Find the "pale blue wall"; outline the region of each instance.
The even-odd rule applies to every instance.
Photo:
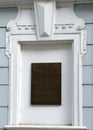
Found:
[[[6,33],[6,26],[9,20],[14,18],[14,20],[17,14],[17,9],[15,8],[0,8],[0,129],[4,127],[5,123],[6,125],[8,121],[8,85],[9,83],[8,78],[8,74],[9,68],[8,59],[6,55],[5,54],[5,45],[6,41],[5,43]]]
[[[93,57],[92,59],[93,55],[93,4],[89,4],[85,5],[75,5],[75,11],[78,16],[83,18],[85,20],[86,24],[86,28],[88,32],[88,40],[87,44],[88,52],[83,61],[83,77],[84,75],[83,84],[83,96],[84,100],[83,101],[84,119],[84,123],[88,128],[92,130],[93,128]],[[0,128],[3,128],[6,123],[7,125],[8,119],[8,83],[9,85],[8,76],[9,66],[8,63],[8,59],[5,55],[5,44],[6,30],[6,26],[9,20],[15,18],[17,14],[17,9],[15,8],[0,8]]]
[[[75,11],[77,15],[85,20],[87,32],[88,33],[87,50],[88,48],[87,53],[83,60],[83,77],[84,75],[83,80],[83,107],[84,119],[84,123],[88,128],[89,129],[93,130],[93,4],[86,4],[88,5],[84,4],[86,5],[82,4],[84,5],[76,5],[75,7]]]

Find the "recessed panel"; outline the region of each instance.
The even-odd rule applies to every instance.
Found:
[[[61,105],[61,63],[32,63],[31,66],[31,105]]]

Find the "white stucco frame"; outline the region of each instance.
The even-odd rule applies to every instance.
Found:
[[[34,1],[35,16],[34,17],[33,10],[33,5],[26,5],[18,6],[19,11],[18,16],[15,21],[10,21],[7,27],[9,31],[7,34],[6,39],[6,54],[8,55],[9,59],[9,111],[9,115],[8,126],[5,126],[9,129],[23,128],[27,129],[32,128],[38,129],[39,128],[45,129],[43,128],[54,129],[86,129],[83,125],[83,121],[82,100],[82,56],[85,54],[86,50],[86,32],[84,29],[84,21],[76,17],[73,11],[73,3],[68,3],[64,4],[64,2],[60,8],[63,8],[57,12],[57,6],[59,6],[60,5],[55,6],[55,1],[52,1],[48,4],[51,4],[51,6],[47,6],[47,4],[42,1]],[[73,60],[73,92],[72,99],[73,109],[72,122],[72,126],[32,126],[20,125],[20,109],[21,103],[20,99],[21,91],[21,73],[21,64],[20,60],[21,52],[21,45],[25,43],[33,44],[41,42],[43,43],[43,41],[47,43],[49,42],[53,43],[53,42],[57,43],[59,42],[63,44],[67,42],[72,44]],[[43,12],[44,11],[43,15],[42,20],[43,19],[49,15],[50,15],[51,19],[50,21],[41,21],[41,17],[39,13]],[[62,15],[61,19],[60,20],[60,15],[56,15],[56,18],[54,12],[58,13]],[[51,7],[52,6],[51,12],[50,14],[47,12]],[[41,12],[38,11],[39,7],[41,8]],[[64,15],[69,17],[65,19]],[[37,30],[35,30],[36,28],[36,24],[37,26]],[[49,28],[47,28],[47,25],[49,25]],[[59,19],[57,20],[59,21],[55,20],[54,19]],[[45,7],[47,11],[45,11]]]

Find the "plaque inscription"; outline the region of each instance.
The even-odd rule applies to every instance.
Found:
[[[32,63],[31,66],[31,105],[61,105],[61,63]]]

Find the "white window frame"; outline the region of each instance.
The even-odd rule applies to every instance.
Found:
[[[61,8],[65,8],[67,11],[65,15],[65,16],[69,16],[67,15],[70,14],[72,18],[70,22],[68,18],[68,24],[65,24],[66,21],[64,19],[64,23],[60,24],[55,24],[55,31],[51,33],[49,33],[48,32],[49,37],[40,37],[41,33],[39,29],[42,27],[37,23],[39,23],[41,18],[38,18],[37,12],[38,8],[36,5],[38,1],[34,1],[36,25],[37,24],[38,25],[37,34],[34,29],[33,33],[29,28],[29,24],[28,24],[30,19],[28,18],[31,14],[30,13],[32,5],[28,5],[18,6],[19,12],[18,11],[18,16],[15,21],[10,21],[7,27],[9,31],[6,36],[6,53],[9,58],[9,114],[8,125],[5,127],[9,129],[14,128],[33,128],[33,126],[20,125],[20,119],[21,99],[21,72],[21,45],[27,43],[31,44],[42,41],[49,43],[47,42],[60,42],[64,44],[67,42],[72,43],[73,61],[73,83],[72,106],[73,111],[72,118],[72,126],[55,126],[57,127],[51,126],[34,126],[35,130],[37,128],[47,128],[52,129],[50,128],[59,129],[85,129],[83,125],[83,121],[82,94],[82,57],[86,51],[86,32],[84,29],[84,24],[82,20],[73,15],[73,9],[72,3],[68,4],[63,7],[64,3]],[[30,27],[33,29],[35,26],[35,22],[32,26],[33,21],[32,19]],[[21,22],[25,19],[24,18],[24,17],[27,17],[25,22],[24,20],[25,25],[25,28]],[[43,31],[50,32],[45,28],[43,28]],[[72,21],[76,19],[78,24],[77,24]],[[52,13],[51,17],[54,17],[53,11],[51,11]],[[53,2],[53,10],[54,8],[55,2]],[[60,30],[60,26],[62,26],[63,30]],[[25,12],[26,16],[22,13]],[[64,31],[64,28],[68,28],[66,29]],[[33,19],[35,18],[32,15]],[[43,15],[47,15],[49,14],[45,14]],[[65,13],[65,9],[64,12],[62,13]],[[46,23],[43,24],[47,24],[47,21]],[[51,32],[51,28],[50,31]]]

